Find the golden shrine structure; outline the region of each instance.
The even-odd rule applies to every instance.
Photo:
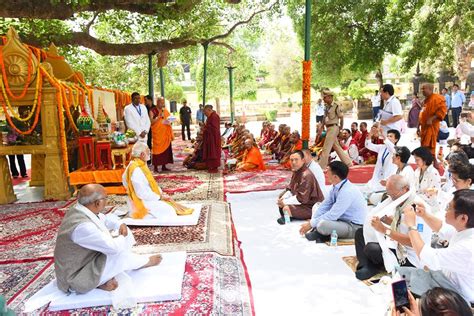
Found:
[[[72,151],[77,150],[77,140],[81,132],[78,126],[80,113],[86,113],[86,106],[90,107],[89,112],[95,118],[99,110],[101,120],[104,113],[103,105],[94,109],[94,103],[101,103],[94,100],[94,92],[106,91],[112,99],[109,103],[109,109],[115,120],[123,118],[123,107],[130,102],[130,94],[120,91],[97,88],[86,85],[82,73],[74,71],[59,53],[53,43],[47,51],[24,44],[20,40],[15,30],[11,28],[3,39],[3,46],[0,46],[0,105],[0,116],[4,115],[9,129],[23,140],[22,144],[6,142],[7,135],[3,132],[0,147],[0,205],[16,201],[6,155],[31,154],[31,177],[30,186],[44,186],[44,199],[64,200],[71,197],[72,191],[69,181],[69,161],[74,156]]]

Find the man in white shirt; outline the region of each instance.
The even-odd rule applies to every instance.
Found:
[[[380,119],[380,123],[385,133],[391,129],[395,129],[401,132],[404,123],[403,118],[403,110],[400,101],[394,95],[394,87],[390,84],[385,84],[382,88],[381,97],[385,103],[384,107],[379,112]]]
[[[327,197],[328,192],[328,188],[325,183],[325,176],[323,171],[319,164],[314,160],[309,149],[303,149],[304,156],[304,160],[309,170],[311,171],[315,178],[325,198],[326,197]]]
[[[395,152],[395,146],[398,142],[400,138],[400,134],[398,130],[392,129],[387,132],[387,138],[381,132],[380,135],[384,140],[384,144],[372,144],[373,129],[367,136],[366,141],[366,148],[370,150],[378,153],[377,157],[377,161],[374,169],[372,178],[369,181],[367,185],[367,192],[374,192],[385,191],[385,183],[388,177],[396,173],[397,167],[392,161],[392,157]]]
[[[452,115],[453,121],[453,127],[457,127],[459,123],[459,117],[462,111],[462,108],[465,101],[466,101],[465,96],[460,90],[459,92],[459,85],[455,84],[452,87],[451,108]]]
[[[426,212],[425,207],[421,204],[416,203],[416,208],[409,206],[404,210],[405,222],[409,230],[410,241],[425,269],[405,268],[397,268],[400,275],[405,277],[412,293],[420,296],[433,287],[443,287],[457,292],[470,304],[474,303],[474,191],[467,189],[455,191],[453,199],[448,206],[444,221]],[[417,216],[423,218],[426,223],[445,240],[449,241],[447,248],[434,249],[421,238],[416,226]]]
[[[119,286],[115,277],[123,272],[158,265],[161,261],[161,255],[154,255],[150,256],[134,254],[131,249],[135,242],[132,234],[125,224],[119,222],[118,218],[114,214],[104,215],[107,197],[106,189],[98,184],[89,184],[82,187],[78,194],[78,202],[72,208],[67,211],[59,229],[54,252],[56,278],[58,288],[64,292],[70,292],[85,293],[97,288],[111,292]],[[117,230],[119,236],[113,237],[109,230]]]
[[[371,210],[365,221],[363,228],[357,231],[355,237],[356,252],[359,263],[355,275],[360,280],[365,280],[384,270],[384,266],[387,265],[387,271],[393,269],[393,263],[403,266],[422,267],[413,248],[412,248],[408,234],[408,228],[404,222],[403,209],[407,206],[411,205],[415,199],[416,194],[410,188],[409,182],[402,175],[394,175],[388,178],[386,187],[388,198]],[[420,218],[417,222],[422,228],[422,235],[425,242],[430,242],[432,233],[431,229],[425,225],[424,221]]]
[[[127,128],[133,130],[136,134],[139,140],[147,143],[148,134],[151,124],[148,111],[145,105],[140,104],[140,94],[136,92],[133,92],[131,98],[132,96],[132,103],[126,106],[124,110],[124,116]]]
[[[379,110],[380,110],[381,102],[381,97],[380,92],[381,94],[381,89],[379,90],[375,90],[375,92],[373,96],[371,97],[371,101],[373,116],[373,121],[375,122],[377,118]]]

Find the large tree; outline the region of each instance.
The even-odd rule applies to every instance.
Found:
[[[312,50],[311,57],[313,61],[313,82],[325,85],[332,85],[339,84],[352,77],[363,76],[373,71],[377,71],[381,81],[381,73],[380,68],[386,53],[396,53],[406,36],[405,32],[409,26],[410,19],[417,7],[417,0],[400,0],[360,1],[334,0],[330,1],[318,0],[312,0],[312,24],[311,28],[312,38],[311,46]],[[295,23],[296,29],[302,41],[304,38],[304,14],[300,14],[304,8],[304,2],[295,0],[287,0],[289,12]]]
[[[235,1],[231,0],[178,0],[174,1],[114,0],[103,1],[85,0],[4,0],[0,6],[1,31],[5,32],[5,25],[15,24],[20,27],[19,34],[25,42],[43,47],[53,41],[58,47],[67,45],[87,47],[102,55],[111,55],[122,56],[148,54],[154,52],[163,52],[209,42],[219,43],[241,25],[247,24],[256,16],[271,9],[273,5],[267,0],[257,2],[250,0]]]

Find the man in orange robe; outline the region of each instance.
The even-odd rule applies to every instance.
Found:
[[[445,97],[439,94],[433,93],[433,84],[429,83],[424,83],[421,88],[423,95],[425,96],[424,107],[420,114],[418,132],[421,139],[421,146],[429,148],[434,157],[436,157],[435,153],[438,134],[439,133],[440,123],[444,118],[447,112]]]
[[[264,163],[263,158],[259,149],[254,142],[250,139],[245,139],[245,147],[246,149],[243,156],[242,162],[238,163],[236,169],[238,171],[248,171],[259,170],[263,171],[266,169]]]
[[[289,158],[294,152],[298,150],[302,150],[302,141],[301,139],[298,131],[294,131],[290,136],[289,138],[290,148],[288,151],[281,160],[280,163],[287,169],[291,169],[291,164],[289,160]]]
[[[170,115],[169,111],[165,107],[165,100],[162,98],[158,98],[157,107],[152,108],[149,112],[152,132],[155,136],[152,140],[152,163],[154,167],[154,171],[158,173],[158,166],[162,165],[162,171],[170,171],[166,167],[166,163],[173,163],[172,142],[174,138],[170,121],[168,119]]]

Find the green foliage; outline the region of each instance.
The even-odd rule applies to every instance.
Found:
[[[364,97],[366,95],[371,93],[372,89],[368,88],[366,83],[367,82],[361,79],[359,79],[351,81],[347,88],[347,94],[353,99],[360,99]]]
[[[418,1],[412,0],[349,1],[345,0],[312,0],[312,25],[311,30],[312,34],[311,55],[313,62],[313,84],[333,86],[350,79],[364,76],[379,68],[386,54],[397,52],[401,44],[406,38],[406,33]],[[304,2],[293,0],[287,0],[288,11],[294,22],[301,41],[304,37]]]
[[[270,111],[265,111],[265,115],[266,119],[267,120],[271,122],[275,122],[277,119],[277,115],[278,111],[276,110],[268,110]]]
[[[165,88],[165,95],[168,100],[176,101],[179,103],[181,103],[184,96],[184,92],[182,87],[181,86],[174,84],[172,84]]]

